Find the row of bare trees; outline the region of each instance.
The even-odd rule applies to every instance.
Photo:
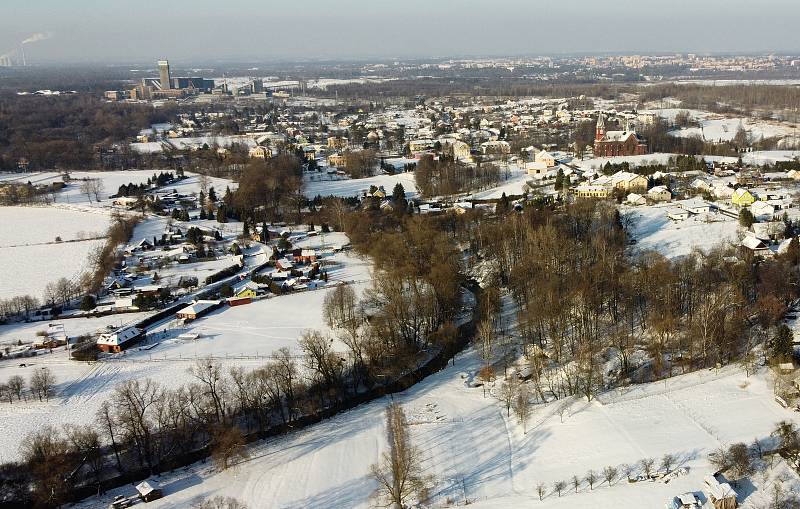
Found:
[[[420,159],[416,166],[415,173],[415,182],[421,194],[426,197],[441,196],[450,196],[460,193],[468,192],[490,187],[496,185],[500,179],[500,172],[498,167],[492,164],[480,164],[476,166],[458,163],[451,158],[443,156],[437,161],[429,154]]]
[[[27,385],[24,378],[19,375],[13,375],[4,383],[0,383],[0,401],[6,401],[12,405],[15,398],[19,403],[24,399],[27,403],[28,395],[38,398],[39,401],[48,401],[54,391],[56,380],[54,375],[48,367],[43,367],[34,371],[29,378]]]
[[[583,476],[574,476],[568,481],[561,480],[553,483],[551,491],[548,493],[548,486],[544,483],[537,483],[536,492],[541,502],[549,493],[561,497],[570,485],[576,494],[584,485],[589,487],[590,491],[605,482],[607,486],[612,486],[620,479],[632,481],[638,469],[646,479],[655,473],[656,460],[652,458],[644,458],[636,464],[623,464],[619,466],[607,466],[600,471],[590,470]],[[661,474],[665,475],[671,472],[677,461],[675,456],[668,453],[661,458],[659,469]]]

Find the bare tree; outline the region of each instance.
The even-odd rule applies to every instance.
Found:
[[[709,453],[709,461],[716,470],[721,472],[727,470],[732,464],[729,448],[721,446]]]
[[[92,204],[92,197],[99,202],[100,200],[99,196],[103,189],[103,185],[100,179],[85,178],[82,182],[80,187],[80,191],[85,194]]]
[[[212,498],[203,500],[192,505],[192,509],[248,509],[248,506],[244,503],[232,497],[226,497],[219,495]]]
[[[676,461],[675,457],[671,454],[667,453],[662,457],[660,466],[668,473],[671,471]]]
[[[558,481],[553,484],[553,489],[557,494],[559,498],[566,487],[566,482],[562,481]]]
[[[649,477],[653,469],[654,463],[655,465],[655,460],[652,458],[645,458],[641,460],[640,459],[640,463],[645,474],[645,475]]]
[[[590,491],[591,489],[592,491],[594,483],[597,481],[597,474],[594,470],[589,470],[586,475],[586,480],[590,487]]]
[[[634,465],[629,464],[625,463],[620,466],[620,469],[623,475],[624,475],[626,479],[630,479],[634,469]]]
[[[10,403],[8,404],[13,404],[13,400],[14,394],[13,390],[6,384],[0,384],[0,400],[6,399]]]
[[[116,424],[112,411],[110,403],[108,401],[104,401],[98,410],[95,417],[99,426],[107,433],[111,441],[112,451],[113,449],[118,470],[122,473],[122,467],[116,433],[115,434]]]
[[[546,487],[544,483],[538,483],[536,487],[536,490],[540,501],[543,500],[544,496],[546,493]]]
[[[237,425],[226,425],[218,424],[212,433],[211,448],[212,457],[219,470],[226,470],[234,460],[248,459],[249,455],[246,447],[246,443],[241,431]]]
[[[99,433],[90,426],[66,425],[66,436],[72,450],[84,463],[89,469],[99,490],[101,479],[101,473],[105,464],[105,457],[103,453],[102,444]]]
[[[25,381],[23,377],[19,375],[14,375],[9,378],[7,384],[12,391],[19,401],[24,397]]]
[[[531,410],[529,386],[524,383],[520,383],[517,387],[512,403],[513,403],[513,408],[519,422],[523,427],[523,433],[527,433],[527,423],[530,417]]]
[[[475,336],[479,355],[484,362],[484,367],[489,366],[492,360],[495,337],[495,331],[493,323],[489,318],[479,323],[477,334]]]
[[[507,411],[507,417],[510,417],[510,411],[518,390],[519,382],[518,377],[513,373],[512,376],[505,379],[501,384],[500,389],[497,395],[498,397],[503,403]]]
[[[219,363],[210,358],[205,358],[196,360],[195,366],[190,369],[190,373],[199,381],[204,390],[204,394],[208,399],[209,406],[211,410],[212,422],[217,423],[222,422],[225,416],[225,407],[224,400],[227,393],[227,385],[222,368]]]
[[[603,477],[608,485],[610,486],[617,476],[618,472],[616,468],[612,466],[608,466],[603,469]]]
[[[579,477],[575,475],[573,475],[572,479],[572,483],[575,493],[577,493],[580,485],[581,481]]]
[[[402,508],[413,495],[424,489],[425,485],[425,480],[422,475],[421,464],[422,458],[421,451],[410,443],[405,415],[401,407],[396,403],[392,403],[386,410],[387,429],[390,451],[383,454],[380,463],[371,465],[372,475],[379,484],[377,496],[398,509]]]
[[[49,398],[52,393],[55,382],[55,377],[48,367],[43,367],[40,369],[35,371],[32,375],[30,381],[30,386],[40,401],[45,400],[49,400]]]
[[[734,479],[737,481],[753,474],[755,470],[753,464],[747,445],[743,443],[735,443],[729,447],[730,466],[729,470]]]

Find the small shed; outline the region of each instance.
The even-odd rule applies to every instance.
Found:
[[[709,500],[715,509],[736,509],[737,505],[737,495],[733,488],[726,482],[720,482],[715,475],[709,475],[704,478],[704,482]]]
[[[159,499],[163,497],[163,493],[157,481],[151,480],[146,480],[137,485],[136,488],[140,498],[145,502],[150,502]]]
[[[204,300],[198,300],[190,305],[183,308],[176,313],[176,318],[187,321],[191,321],[201,317],[220,307],[224,301]]]

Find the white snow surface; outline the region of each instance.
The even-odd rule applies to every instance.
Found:
[[[0,207],[0,298],[28,295],[41,298],[45,285],[62,277],[75,279],[88,268],[87,257],[90,252],[105,241],[95,237],[104,237],[109,223],[109,215],[106,211],[74,209],[57,206],[43,207]],[[62,242],[55,242],[56,237],[61,237]]]
[[[737,241],[738,221],[733,218],[714,213],[705,215],[693,216],[688,219],[676,222],[667,217],[667,210],[678,206],[680,201],[644,207],[623,207],[622,212],[633,221],[631,235],[637,242],[635,248],[639,250],[654,250],[669,258],[673,258],[688,255],[697,247],[705,253],[719,244]]]
[[[797,420],[797,415],[774,403],[770,386],[764,374],[747,377],[735,367],[680,376],[667,381],[612,391],[589,403],[582,399],[572,402],[562,421],[555,410],[562,401],[536,407],[526,432],[492,397],[484,398],[482,388],[469,388],[470,376],[481,363],[471,350],[449,367],[393,398],[404,407],[410,424],[412,442],[423,451],[423,471],[434,479],[433,506],[442,507],[449,501],[463,506],[465,499],[487,508],[531,506],[593,508],[661,508],[672,495],[702,489],[702,478],[713,470],[706,459],[708,453],[721,445],[767,437],[777,420]],[[253,507],[310,508],[372,508],[371,496],[377,486],[368,469],[387,448],[383,411],[390,398],[383,398],[301,431],[256,444],[249,459],[222,473],[206,462],[160,476],[166,497],[150,504],[154,507],[177,508],[217,495],[232,496]],[[679,465],[689,469],[689,473],[670,482],[645,482],[630,484],[621,479],[609,487],[600,481],[591,491],[584,481],[576,495],[570,486],[560,498],[551,493],[553,483],[610,465],[633,464],[646,457],[660,458],[665,453],[675,454]],[[104,507],[116,494],[132,494],[128,486],[80,504],[84,509]],[[756,485],[744,500],[744,508],[767,499],[766,490]],[[540,482],[547,484],[547,498],[540,504],[534,487]]]
[[[402,184],[407,196],[413,196],[417,192],[413,172],[405,172],[391,175],[381,175],[358,179],[351,179],[346,177],[330,179],[323,175],[319,175],[320,180],[313,180],[309,177],[306,178],[304,193],[306,197],[311,198],[318,196],[326,197],[331,195],[337,197],[359,197],[373,185],[378,187],[383,186],[389,195],[398,181]]]

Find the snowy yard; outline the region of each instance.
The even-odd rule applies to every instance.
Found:
[[[682,221],[673,221],[667,217],[667,209],[676,208],[680,202],[643,207],[626,207],[622,209],[632,223],[631,237],[637,241],[636,250],[654,250],[670,258],[688,255],[697,247],[705,252],[722,243],[737,241],[738,222],[733,218],[714,213],[694,216]]]
[[[377,187],[383,186],[387,193],[390,194],[396,183],[400,182],[403,186],[408,197],[417,193],[413,171],[391,175],[381,175],[358,179],[352,179],[343,177],[330,179],[327,175],[315,175],[314,181],[310,175],[306,177],[304,193],[306,197],[311,198],[318,196],[359,197],[373,185]]]

